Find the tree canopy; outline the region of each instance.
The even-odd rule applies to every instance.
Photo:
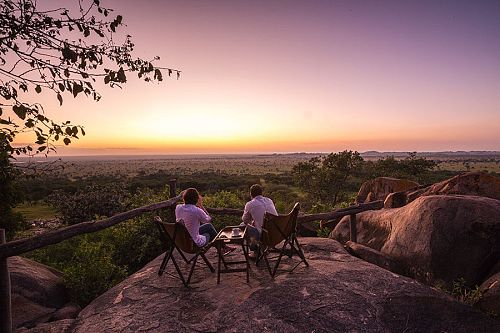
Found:
[[[180,71],[169,68],[159,67],[154,64],[160,57],[149,60],[133,57],[134,44],[130,35],[123,36],[123,41],[118,43],[117,29],[123,25],[123,16],[113,14],[113,10],[102,6],[100,0],[80,0],[68,3],[68,8],[41,9],[40,3],[35,0],[1,0],[0,5],[0,141],[6,142],[2,147],[11,156],[25,154],[47,153],[55,148],[55,142],[60,141],[67,145],[85,133],[84,128],[69,121],[57,122],[46,115],[43,105],[29,102],[35,95],[47,92],[53,94],[61,106],[67,96],[77,97],[80,93],[98,102],[101,96],[94,86],[99,79],[111,87],[118,87],[127,82],[127,74],[134,73],[146,82],[162,81],[165,73],[169,76],[179,77]],[[31,132],[35,134],[33,142],[18,146],[14,145],[14,140],[17,135],[24,132]]]

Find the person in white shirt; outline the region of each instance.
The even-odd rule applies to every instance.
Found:
[[[175,210],[176,222],[182,222],[185,226],[190,235],[197,246],[201,247],[206,245],[216,237],[217,232],[211,223],[211,218],[202,203],[202,198],[198,191],[194,188],[189,188],[182,193],[184,204],[180,205],[177,205]],[[234,248],[226,246],[222,249],[224,254],[231,252]]]
[[[261,235],[264,216],[266,212],[270,213],[274,215],[279,215],[275,207],[273,201],[269,198],[263,196],[263,188],[260,184],[255,184],[250,187],[250,193],[252,200],[246,203],[242,217],[243,224],[247,225],[247,231],[246,233],[250,248],[254,252],[249,254],[251,258],[255,258],[255,252],[257,249],[257,243]]]

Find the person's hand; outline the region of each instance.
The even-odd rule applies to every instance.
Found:
[[[202,204],[202,196],[200,195],[199,194],[198,199],[197,206],[200,207],[204,206]]]

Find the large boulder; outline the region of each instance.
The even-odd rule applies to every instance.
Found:
[[[69,326],[65,326],[64,332],[278,332],[494,332],[500,332],[500,323],[469,306],[452,299],[447,295],[411,279],[397,275],[349,255],[338,242],[330,239],[312,238],[299,238],[310,266],[300,265],[292,274],[282,273],[271,279],[265,267],[251,267],[250,283],[246,283],[244,273],[223,274],[219,285],[215,274],[202,266],[196,268],[190,288],[184,288],[179,280],[166,275],[158,276],[157,272],[163,258],[161,255],[142,269],[89,304]],[[294,261],[285,256],[283,268],[290,268]],[[215,252],[212,248],[208,253],[209,261],[216,262]],[[50,324],[45,324],[45,330],[30,330],[25,332],[50,332]],[[229,258],[236,259],[242,252],[233,252]],[[175,273],[171,263],[167,267],[168,273]]]
[[[458,278],[463,278],[472,285],[481,283],[498,259],[498,244],[500,244],[500,200],[474,196],[450,196],[424,196],[401,208],[364,212],[357,215],[357,242],[370,247],[387,255],[407,269],[407,274],[426,282],[440,280],[449,283]],[[349,217],[344,217],[329,236],[345,243],[349,238]]]
[[[414,188],[419,186],[419,184],[415,182],[409,180],[386,177],[380,177],[367,181],[363,183],[357,195],[356,201],[359,203],[368,202],[379,200],[384,200],[391,193],[395,192],[406,191]]]
[[[410,202],[421,196],[434,195],[467,195],[482,196],[500,200],[500,178],[483,172],[471,172],[459,175],[452,178],[432,185],[424,189],[419,189],[415,191],[408,191],[407,196],[407,202]]]
[[[12,305],[13,327],[19,327],[24,326],[31,327],[37,324],[51,320],[54,315],[68,303],[69,299],[67,292],[62,279],[62,274],[58,271],[50,267],[22,257],[12,257],[7,260],[11,277],[12,299]],[[57,318],[68,317],[67,309],[65,313],[59,313]],[[77,312],[72,312],[71,316],[76,317]]]
[[[500,272],[499,272],[489,278],[481,284],[480,289],[482,293],[482,296],[478,303],[479,308],[488,313],[500,316]]]
[[[399,271],[398,265],[388,256],[376,250],[358,243],[350,241],[348,241],[345,245],[346,250],[357,257],[383,268],[393,272]]]

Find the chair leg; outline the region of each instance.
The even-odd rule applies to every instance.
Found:
[[[186,286],[186,282],[181,270],[175,259],[175,255],[174,257],[172,252],[170,256],[178,274],[183,284]]]
[[[307,268],[309,265],[307,261],[300,245],[296,236],[294,236],[292,240],[292,245],[294,241],[295,242],[297,246],[297,251],[300,257],[305,264]]]
[[[263,251],[262,257],[263,257],[268,270],[270,275],[271,275],[272,278],[274,278],[274,274],[273,276],[269,261],[267,257],[267,251],[265,251],[264,253]]]
[[[281,250],[278,258],[276,262],[273,270],[272,277],[274,278],[275,275],[277,271],[277,269],[280,263],[282,257],[286,248],[286,246],[289,242],[288,238],[287,240],[286,238],[285,241]]]
[[[169,260],[172,255],[172,250],[174,249],[168,249],[165,254],[164,258],[160,266],[158,273],[158,274],[160,277],[163,273]]]
[[[194,271],[194,269],[196,265],[199,254],[196,254],[193,259],[192,262],[192,263],[188,277],[187,281],[184,283],[185,287],[188,287],[190,280]]]
[[[201,253],[200,255],[212,273],[216,272],[215,271],[214,267],[211,264],[206,257],[204,253]]]
[[[256,266],[258,266],[263,257],[263,254],[267,251],[267,247],[264,251],[260,245],[259,245],[257,249]]]

